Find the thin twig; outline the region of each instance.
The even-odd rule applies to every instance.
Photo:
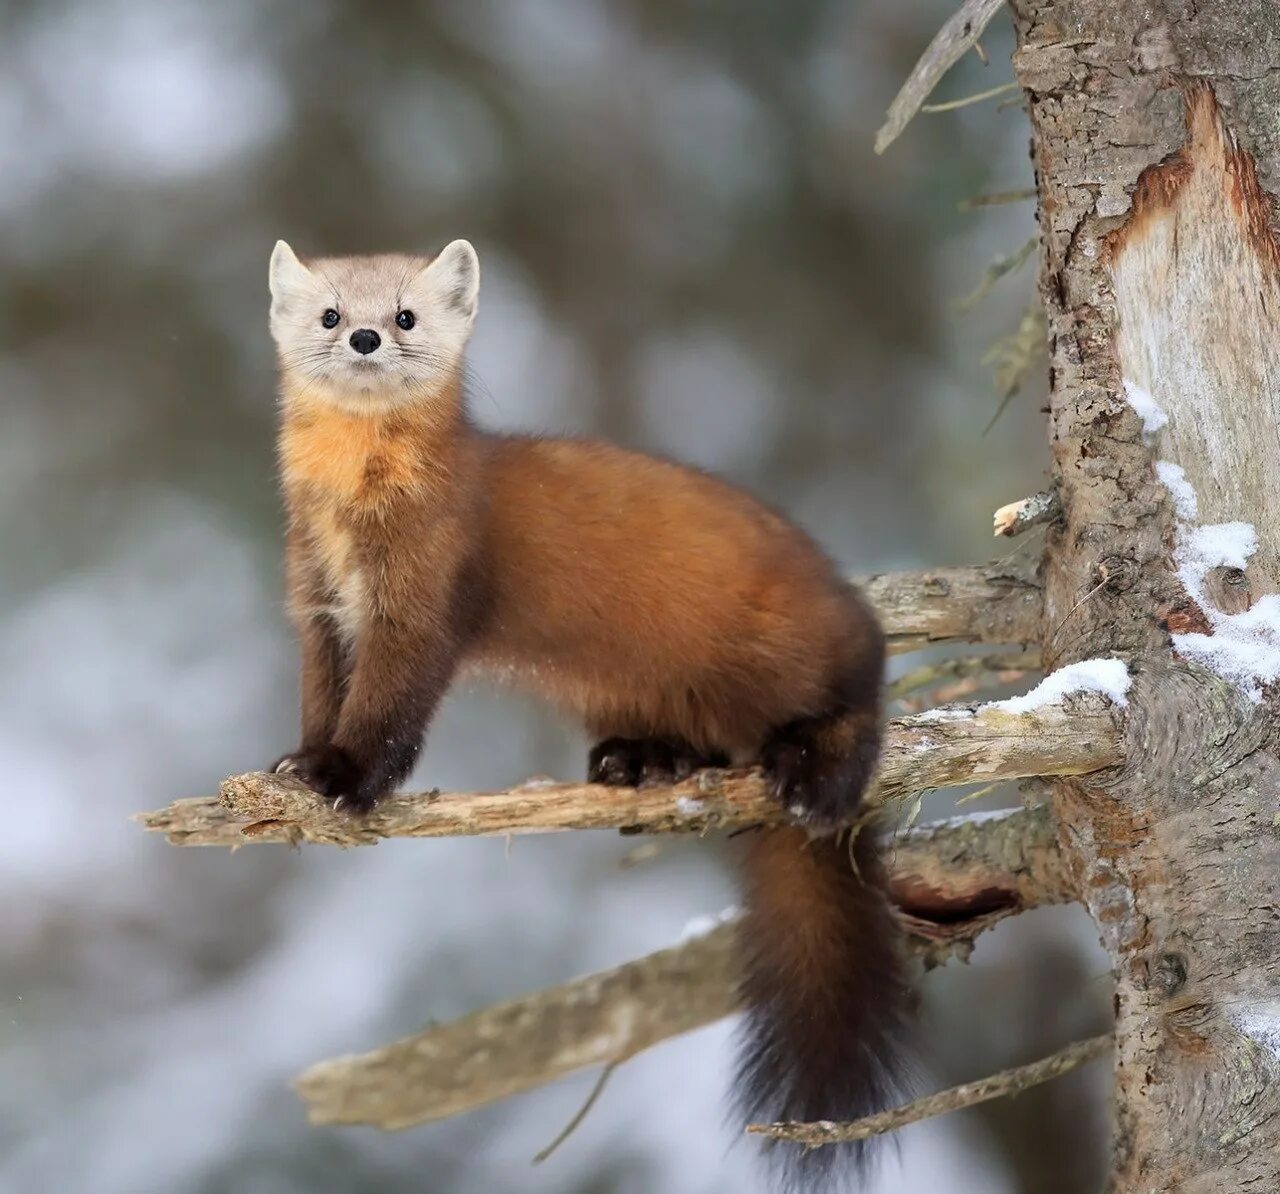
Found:
[[[1035,528],[1012,549],[999,559],[1001,563],[1009,563],[1022,553],[1027,552],[1028,548],[1037,544],[1047,533],[1049,529],[1049,524],[1044,524]]]
[[[1047,641],[1046,646],[1050,646],[1055,641],[1058,634],[1076,612],[1080,609],[1107,584],[1110,578],[1106,573],[1106,565],[1099,565],[1099,570],[1104,573],[1101,580],[1094,586],[1070,609],[1053,630]]]
[[[605,1065],[586,1099],[578,1110],[556,1137],[533,1157],[532,1164],[540,1164],[553,1154],[558,1147],[571,1135],[587,1116],[600,1096],[614,1070],[628,1058],[613,1059]]]
[[[1011,254],[999,256],[988,265],[978,283],[971,292],[955,301],[955,308],[961,312],[969,311],[982,301],[1000,279],[1017,271],[1031,256],[1038,244],[1038,237],[1032,237],[1015,252]]]
[[[1003,205],[1032,200],[1038,196],[1034,188],[1023,189],[977,195],[960,200],[957,205],[957,211],[966,212],[985,207]]]
[[[967,793],[957,798],[956,803],[957,807],[984,798],[1004,785],[1000,782],[985,785],[972,792]]]
[[[1021,84],[1014,80],[989,89],[952,100],[933,104],[922,104],[920,111],[926,113],[939,113],[951,111],[975,104],[1019,88]]]
[[[961,7],[941,28],[918,61],[888,109],[887,119],[875,137],[875,152],[880,155],[896,140],[949,68],[974,46],[995,14],[1004,4],[1004,0],[965,0]]]
[[[1017,1094],[1036,1085],[1044,1083],[1102,1056],[1112,1048],[1114,1038],[1109,1034],[1075,1043],[1044,1059],[925,1097],[892,1110],[848,1123],[818,1121],[810,1123],[792,1122],[747,1125],[747,1132],[801,1144],[811,1148],[829,1144],[861,1141],[931,1117],[998,1098]]]
[[[982,364],[995,366],[995,379],[1000,398],[997,408],[982,431],[983,436],[989,433],[1023,385],[1033,364],[1044,347],[1047,330],[1047,321],[1042,305],[1034,299],[1014,332],[998,341],[983,355]]]

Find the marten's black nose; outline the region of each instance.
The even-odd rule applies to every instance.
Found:
[[[359,329],[351,334],[349,342],[352,348],[359,353],[365,355],[373,352],[380,346],[381,340],[377,332],[370,329]]]

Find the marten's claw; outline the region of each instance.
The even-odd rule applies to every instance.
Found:
[[[347,810],[353,813],[368,812],[375,800],[365,797],[362,791],[363,772],[356,762],[343,750],[333,745],[299,750],[280,759],[272,770],[276,773],[290,775],[300,780],[317,793],[332,800],[334,811]]]
[[[720,752],[701,752],[685,742],[674,740],[609,738],[596,745],[590,753],[588,763],[588,778],[590,782],[614,786],[666,785],[683,780],[702,768],[727,766],[728,756]]]
[[[866,779],[875,759],[875,741],[855,744],[847,755],[831,754],[811,737],[806,726],[779,732],[766,746],[762,760],[765,771],[772,781],[776,798],[797,818],[816,828],[832,828],[848,822],[858,809]]]
[[[639,748],[642,744],[637,740],[613,738],[597,744],[590,752],[588,760],[588,782],[613,786],[636,786],[640,779],[643,760]]]

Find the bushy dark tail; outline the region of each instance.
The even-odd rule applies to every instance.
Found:
[[[736,1102],[748,1121],[856,1119],[902,1101],[906,1084],[905,1037],[910,998],[900,943],[901,932],[885,895],[884,870],[871,826],[815,839],[799,828],[760,830],[745,836],[745,973],[742,981],[745,1012]],[[812,1149],[781,1143],[769,1146],[787,1190],[853,1189],[865,1154],[862,1143]]]

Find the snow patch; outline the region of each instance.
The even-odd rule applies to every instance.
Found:
[[[685,925],[680,936],[681,943],[706,935],[713,931],[720,926],[736,919],[741,915],[741,909],[735,905],[731,905],[722,910],[719,914],[705,914],[693,917]]]
[[[1121,708],[1127,705],[1127,695],[1131,682],[1127,667],[1123,661],[1115,659],[1092,659],[1067,665],[1049,674],[1034,688],[1024,695],[990,703],[983,707],[1014,713],[1023,713],[1048,705],[1060,703],[1064,697],[1075,693],[1088,692],[1100,692]]]
[[[1171,461],[1156,461],[1155,467],[1158,478],[1170,493],[1178,518],[1186,523],[1194,522],[1198,515],[1198,500],[1194,489],[1188,481],[1182,467]]]
[[[1176,634],[1171,637],[1177,651],[1240,687],[1254,703],[1261,703],[1264,685],[1280,679],[1280,595],[1270,594],[1259,599],[1249,610],[1238,614],[1225,614],[1213,605],[1204,587],[1209,573],[1218,566],[1243,570],[1257,549],[1257,534],[1251,523],[1233,522],[1196,527],[1180,525],[1175,555],[1178,576],[1188,594],[1202,610],[1213,632]]]
[[[1280,1000],[1265,1000],[1232,1010],[1228,1014],[1231,1021],[1241,1033],[1271,1053],[1276,1059],[1280,1061]]]
[[[1233,567],[1243,570],[1257,548],[1257,537],[1253,525],[1241,521],[1203,526],[1182,528],[1176,559],[1179,566],[1179,577],[1200,588],[1207,573],[1215,567]]]
[[[1213,634],[1192,633],[1172,635],[1175,647],[1184,658],[1192,658],[1222,677],[1236,683],[1254,703],[1262,702],[1264,686],[1280,678],[1280,595],[1266,595],[1245,613],[1227,615],[1213,609],[1203,602],[1199,602],[1213,628]]]
[[[1153,436],[1168,423],[1168,416],[1148,391],[1125,378],[1123,385],[1126,397],[1130,405],[1142,420],[1144,436],[1148,438]]]
[[[941,722],[963,720],[972,718],[973,714],[972,710],[964,707],[956,708],[943,706],[928,710],[915,715],[915,721],[920,722]]]
[[[1024,810],[1019,806],[976,811],[966,814],[955,815],[929,822],[918,828],[918,832],[926,833],[941,828],[959,828],[966,825],[986,823],[1005,819]]]
[[[675,803],[677,811],[682,815],[687,816],[693,816],[699,814],[704,811],[704,806],[703,801],[685,796],[678,796]]]

